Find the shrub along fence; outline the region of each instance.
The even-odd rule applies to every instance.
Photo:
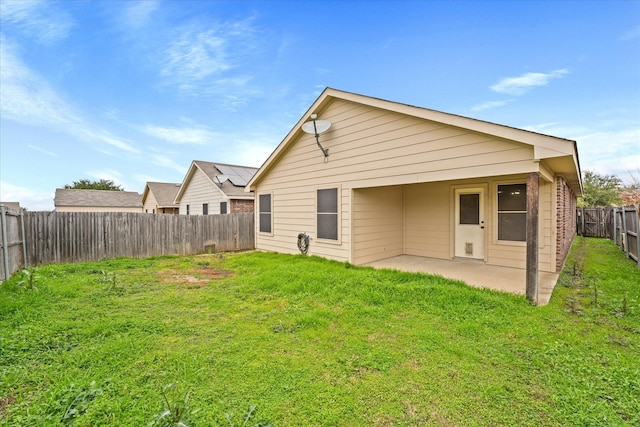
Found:
[[[624,251],[627,257],[635,261],[640,269],[639,255],[640,253],[640,239],[639,235],[640,209],[640,205],[630,205],[632,206],[617,207],[577,208],[577,233],[582,236],[589,237],[598,237],[607,238],[613,240],[620,249]]]
[[[254,248],[254,217],[253,213],[218,215],[199,215],[195,216],[113,212],[23,212],[22,219],[24,253],[22,265],[36,266],[44,264],[57,263],[94,261],[108,258],[127,257],[139,258],[162,255],[188,255],[212,252],[246,250]],[[9,277],[14,270],[7,275],[2,275],[3,280]]]

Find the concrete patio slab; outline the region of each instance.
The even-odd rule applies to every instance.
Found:
[[[377,268],[382,268],[413,272],[419,272],[440,275],[446,278],[460,280],[473,287],[484,288],[512,293],[521,295],[525,295],[526,285],[526,271],[522,269],[488,265],[481,261],[461,259],[446,260],[407,255],[402,255],[365,264]],[[549,303],[554,288],[559,277],[559,273],[538,272],[538,305],[545,305]]]

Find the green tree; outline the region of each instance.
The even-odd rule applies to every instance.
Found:
[[[117,185],[111,180],[102,179],[98,181],[93,181],[86,179],[82,179],[78,181],[74,181],[72,185],[68,185],[68,184],[63,187],[66,189],[85,189],[102,190],[121,191],[125,190],[119,185]]]
[[[579,202],[579,206],[587,207],[598,206],[608,206],[622,204],[620,199],[622,180],[615,175],[601,175],[594,171],[586,169],[583,173],[583,196]]]

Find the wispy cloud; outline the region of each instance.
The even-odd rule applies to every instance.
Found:
[[[624,33],[619,39],[625,41],[639,39],[640,37],[640,25]]]
[[[141,0],[133,1],[129,0],[128,2],[122,4],[123,7],[121,17],[122,23],[126,26],[132,28],[139,28],[148,23],[151,18],[152,13],[158,9],[159,1],[155,0]]]
[[[104,169],[100,170],[90,170],[85,172],[89,177],[98,180],[109,180],[113,182],[116,186],[121,186],[124,190],[129,191],[137,191],[135,186],[129,185],[122,179],[122,173],[116,170],[112,169]]]
[[[154,164],[170,169],[174,170],[178,172],[183,175],[185,174],[188,168],[181,164],[176,163],[175,158],[168,154],[152,153],[151,156],[151,160]]]
[[[509,77],[503,79],[489,88],[496,92],[516,96],[520,96],[525,94],[537,87],[546,86],[550,80],[560,78],[568,74],[570,72],[566,69],[560,69],[547,73],[527,73],[517,77]]]
[[[44,211],[53,210],[54,206],[54,196],[53,192],[49,192],[37,191],[32,189],[14,185],[6,181],[0,181],[0,200],[10,202],[20,202],[22,208],[27,208],[32,211]]]
[[[473,106],[472,109],[474,111],[481,111],[490,109],[503,106],[513,101],[513,99],[505,99],[507,100],[491,101],[483,102],[483,103]]]
[[[46,81],[24,64],[16,53],[16,48],[3,37],[0,40],[0,61],[2,65],[0,69],[0,109],[3,119],[10,120],[29,125],[49,128],[72,135],[84,142],[93,142],[98,141],[128,152],[140,152],[128,142],[115,136],[106,130],[90,124],[84,119],[63,99],[50,87]]]
[[[191,96],[216,95],[246,90],[247,84],[254,78],[249,71],[245,69],[248,64],[248,60],[258,49],[259,41],[256,36],[257,31],[254,27],[252,17],[244,20],[235,22],[219,23],[208,29],[194,29],[190,27],[180,32],[176,39],[170,42],[164,51],[164,55],[161,61],[161,69],[160,73],[166,84],[177,87],[180,93]],[[234,75],[228,74],[233,70]]]
[[[31,144],[27,144],[27,147],[31,149],[40,153],[45,154],[52,157],[56,157],[58,156],[57,153],[53,152],[37,146]]]
[[[601,123],[595,123],[576,125],[570,125],[551,122],[526,127],[525,129],[569,139],[576,141],[582,170],[590,169],[607,174],[614,174],[622,178],[628,175],[628,171],[637,169],[640,162],[640,127],[618,124],[614,127]]]
[[[10,26],[17,29],[26,36],[44,44],[51,44],[67,37],[74,23],[72,17],[67,13],[59,9],[57,3],[41,0],[3,0],[0,4],[0,15],[2,20],[3,26]]]
[[[147,125],[141,129],[143,132],[151,136],[176,144],[186,144],[203,145],[212,142],[216,140],[216,135],[212,132],[206,129],[200,128],[176,128]]]

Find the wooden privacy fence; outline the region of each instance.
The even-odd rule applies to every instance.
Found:
[[[55,263],[94,261],[108,258],[123,257],[139,258],[162,255],[188,255],[222,251],[248,250],[254,248],[254,217],[253,213],[197,216],[110,212],[23,212],[24,242],[24,257],[30,266]]]
[[[618,207],[577,208],[577,233],[582,236],[607,238],[613,240],[620,249],[624,251],[627,257],[635,261],[640,269],[639,255],[640,251],[639,223],[640,205],[630,205],[632,206]]]
[[[14,209],[4,205],[0,205],[0,225],[1,233],[0,250],[2,259],[0,263],[0,280],[4,280],[8,278],[19,269],[25,265],[24,261],[26,257],[24,241],[23,212],[21,209]]]
[[[640,209],[640,205],[634,205],[618,208],[614,208],[612,214],[612,240],[626,253],[627,257],[633,259],[637,264],[640,270],[639,254],[640,256],[640,239],[639,235]]]

